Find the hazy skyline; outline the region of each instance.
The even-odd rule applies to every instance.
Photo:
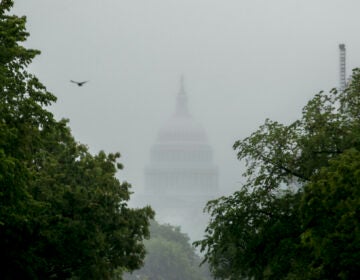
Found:
[[[135,189],[143,187],[143,168],[149,161],[149,153],[157,132],[174,111],[180,76],[184,74],[190,112],[205,128],[214,151],[214,161],[220,168],[220,186],[226,193],[241,182],[242,165],[237,160],[231,144],[236,140],[246,137],[268,118],[288,124],[300,116],[302,108],[311,97],[320,90],[326,91],[338,86],[339,43],[345,43],[347,50],[347,72],[360,65],[360,39],[358,35],[360,2],[355,0],[319,0],[315,1],[279,0],[274,1],[258,0],[235,1],[195,0],[37,0],[17,0],[11,13],[26,15],[28,20],[27,29],[31,34],[25,46],[41,50],[42,54],[35,59],[30,69],[50,91],[58,97],[57,103],[50,108],[57,118],[69,118],[71,130],[78,141],[88,145],[91,151],[121,152],[125,170],[119,173],[119,178],[130,182]],[[90,80],[81,88],[70,82],[70,80]]]

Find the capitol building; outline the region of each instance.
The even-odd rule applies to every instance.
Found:
[[[149,162],[145,168],[144,172],[145,178],[144,193],[139,196],[142,205],[149,205],[155,210],[156,214],[155,219],[161,223],[169,223],[175,226],[180,226],[182,232],[187,233],[192,240],[201,239],[208,221],[208,215],[204,214],[203,211],[207,201],[218,197],[218,168],[213,162],[213,152],[211,147],[208,142],[205,130],[191,115],[188,109],[188,98],[184,88],[184,81],[181,79],[180,89],[177,95],[176,100],[175,112],[158,132],[157,138],[150,151]]]

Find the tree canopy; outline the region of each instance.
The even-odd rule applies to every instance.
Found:
[[[146,279],[169,280],[181,280],[185,279],[190,280],[204,280],[211,279],[207,267],[200,267],[200,258],[195,252],[194,247],[191,246],[188,236],[180,231],[180,228],[167,224],[159,224],[154,220],[151,225],[151,238],[145,242],[147,253],[144,263],[144,267],[139,270],[134,271],[132,274],[126,275],[125,279],[128,280]]]
[[[303,243],[313,251],[314,258],[309,267],[314,275],[319,279],[356,279],[359,272],[360,248],[360,226],[359,222],[360,212],[360,152],[354,148],[346,151],[337,158],[331,160],[328,167],[323,168],[305,188],[302,207],[302,221],[305,231],[302,237]]]
[[[327,93],[321,92],[315,95],[303,109],[301,118],[288,125],[268,120],[261,127],[245,139],[237,141],[234,145],[239,160],[246,160],[246,169],[243,175],[247,180],[240,190],[228,197],[223,197],[209,202],[206,209],[212,217],[206,230],[207,236],[202,240],[195,242],[205,254],[205,260],[209,262],[213,275],[219,279],[350,279],[360,270],[358,250],[359,246],[359,221],[358,217],[359,185],[359,173],[356,169],[359,163],[358,152],[360,148],[360,69],[355,69],[347,90],[339,92],[335,89]]]
[[[56,101],[56,97],[46,89],[36,77],[27,71],[28,66],[39,51],[25,48],[22,44],[29,35],[25,28],[26,18],[9,14],[14,1],[4,0],[0,2],[0,249],[2,256],[0,267],[0,279],[112,279],[115,270],[130,271],[140,267],[145,256],[144,239],[149,237],[149,223],[154,214],[150,207],[131,209],[127,205],[130,195],[130,183],[120,182],[114,174],[123,167],[117,161],[121,154],[100,152],[96,155],[90,154],[87,147],[74,139],[65,119],[57,122],[47,107]]]

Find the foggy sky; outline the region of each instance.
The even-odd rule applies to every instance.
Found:
[[[50,91],[58,97],[57,103],[49,109],[59,118],[69,118],[72,131],[77,140],[89,146],[91,152],[102,150],[109,152],[119,151],[122,155],[121,162],[126,166],[118,178],[131,182],[135,191],[143,188],[143,168],[149,161],[149,153],[157,132],[174,111],[180,76],[184,73],[191,114],[205,127],[214,152],[214,161],[220,168],[220,186],[225,194],[240,184],[243,165],[237,161],[232,145],[235,140],[245,138],[268,118],[288,124],[300,116],[302,108],[315,93],[338,86],[338,43],[345,43],[347,50],[347,71],[360,66],[360,54],[359,19],[360,1],[356,0],[222,0],[15,0],[15,8],[11,11],[18,15],[26,15],[28,19],[27,28],[31,35],[25,46],[43,51],[30,68]],[[91,81],[80,88],[70,83],[70,79]]]

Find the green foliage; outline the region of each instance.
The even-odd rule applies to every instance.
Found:
[[[245,160],[247,168],[244,174],[247,180],[241,190],[228,197],[224,197],[209,202],[206,209],[212,217],[206,231],[207,235],[203,240],[195,242],[205,254],[205,260],[209,262],[213,275],[219,279],[352,279],[352,275],[359,270],[359,265],[353,260],[358,260],[358,232],[359,220],[354,218],[359,194],[351,191],[344,179],[356,177],[355,173],[348,177],[348,169],[340,169],[338,160],[351,166],[358,166],[359,158],[354,155],[349,158],[348,150],[360,151],[360,70],[355,68],[350,86],[343,92],[332,90],[329,94],[319,93],[304,107],[301,119],[287,125],[268,120],[255,132],[248,137],[235,143],[234,147],[240,160]],[[336,166],[340,179],[331,181],[332,166]],[[327,195],[327,188],[337,189],[330,199]],[[338,193],[343,193],[345,202],[333,203],[339,198]],[[355,180],[350,181],[354,188],[359,188],[359,181]],[[354,246],[354,250],[347,249],[346,242]],[[345,234],[345,221],[349,223]],[[344,244],[343,248],[333,244]],[[336,216],[332,211],[339,211]],[[356,172],[354,167],[351,172]],[[334,239],[329,237],[335,235]]]
[[[328,167],[322,169],[306,187],[302,207],[302,217],[305,231],[302,236],[304,244],[311,249],[315,257],[310,267],[312,272],[317,279],[356,279],[360,271],[359,263],[360,257],[360,225],[359,221],[360,213],[360,151],[352,149],[345,152],[337,158],[331,161]]]
[[[147,253],[144,267],[130,274],[125,277],[126,280],[145,279],[168,280],[181,280],[185,279],[190,280],[201,280],[210,279],[206,272],[206,268],[200,268],[200,258],[195,254],[194,249],[190,244],[188,236],[180,232],[180,228],[165,224],[166,225],[160,225],[154,221],[151,225],[151,239],[145,242]]]
[[[0,4],[0,249],[2,253],[0,272],[1,279],[111,279],[116,270],[133,270],[140,267],[145,256],[143,239],[149,237],[149,221],[153,216],[153,211],[148,207],[140,209],[130,209],[127,205],[130,193],[130,186],[127,182],[121,183],[114,175],[121,166],[117,161],[121,154],[106,154],[102,152],[96,155],[91,155],[86,146],[78,143],[74,140],[65,120],[56,121],[51,113],[44,108],[56,101],[55,96],[48,92],[35,76],[27,72],[26,68],[39,51],[26,49],[18,43],[24,42],[29,34],[25,30],[26,18],[8,14],[14,1],[4,0]]]
[[[44,274],[44,278],[68,271],[82,279],[110,279],[113,270],[120,266],[131,270],[141,266],[145,253],[142,239],[149,236],[148,228],[150,219],[153,215],[150,208],[138,209],[129,209],[126,202],[129,198],[129,183],[119,183],[115,176],[116,170],[115,164],[119,154],[106,154],[102,152],[95,156],[89,154],[86,147],[75,143],[69,132],[65,130],[58,141],[59,145],[52,139],[48,155],[44,150],[37,159],[35,178],[31,185],[31,192],[36,200],[43,202],[44,206],[40,214],[37,218],[37,234],[42,238],[40,245],[34,248],[37,255],[42,256],[48,260],[45,266],[39,269]]]
[[[299,221],[298,206],[300,202],[301,192],[295,193],[284,191],[280,192],[276,195],[263,190],[251,191],[246,187],[228,197],[223,197],[208,203],[207,211],[211,213],[212,218],[207,229],[206,239],[194,243],[203,251],[206,250],[205,259],[210,263],[212,272],[216,279],[246,279],[250,277],[257,279],[279,279],[290,271],[299,257],[305,254],[303,249],[299,247],[301,228]]]

